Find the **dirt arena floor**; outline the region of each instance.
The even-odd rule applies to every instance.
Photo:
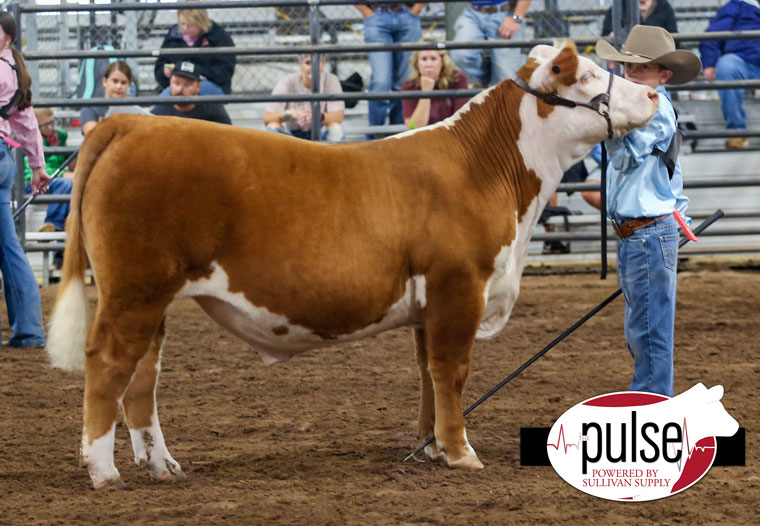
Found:
[[[683,271],[679,278],[676,354],[676,393],[700,383],[725,386],[724,406],[747,430],[747,467],[714,467],[697,485],[669,499],[640,503],[616,503],[587,496],[568,485],[549,467],[520,467],[519,434],[520,427],[549,427],[564,410],[593,395],[627,389],[631,368],[622,333],[623,298],[617,300],[468,417],[469,439],[487,468],[479,473],[461,472],[432,463],[400,462],[419,443],[416,437],[418,378],[410,330],[397,330],[357,343],[309,352],[284,364],[268,367],[244,344],[220,329],[190,300],[178,302],[170,310],[159,392],[159,413],[169,449],[188,475],[186,484],[158,485],[134,465],[128,433],[124,425],[117,426],[116,461],[128,490],[93,492],[85,469],[78,466],[78,443],[81,431],[82,377],[51,370],[42,350],[0,350],[0,525],[75,524],[112,525],[265,524],[564,525],[757,525],[760,514],[760,446],[758,442],[760,387],[760,270],[723,269]],[[595,274],[525,276],[520,299],[508,326],[495,340],[477,343],[465,403],[470,404],[616,289],[615,278],[601,282]],[[57,287],[43,290],[44,312],[49,313]]]

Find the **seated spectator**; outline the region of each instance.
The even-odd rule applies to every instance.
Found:
[[[172,116],[197,119],[226,124],[232,124],[230,117],[222,104],[162,104],[154,107],[151,111],[154,115]],[[201,88],[200,68],[192,62],[179,62],[171,72],[170,89],[171,96],[198,96]]]
[[[589,172],[584,159],[569,168],[563,175],[561,183],[575,183],[600,184],[600,171],[598,167]],[[546,222],[552,214],[552,207],[557,207],[558,201],[558,193],[555,193],[548,201],[545,209],[540,216],[539,222],[543,224],[546,232],[555,232],[554,224]],[[571,252],[570,242],[556,241],[544,241],[542,254],[562,254]],[[583,199],[589,204],[597,209],[601,209],[601,191],[585,191],[581,192]],[[598,142],[588,156],[591,159],[599,166],[601,165],[601,144]],[[573,192],[568,192],[569,197]]]
[[[705,77],[708,81],[719,80],[743,80],[760,78],[760,40],[729,40],[725,41],[702,41],[699,46]],[[760,8],[757,1],[730,0],[716,14],[710,23],[707,32],[720,31],[744,31],[760,29]],[[730,90],[719,90],[722,112],[728,129],[746,129],[746,118],[743,106],[744,89],[734,89]],[[749,140],[745,137],[733,137],[726,140],[726,147],[730,149],[742,149],[747,147]]]
[[[421,50],[415,51],[410,59],[412,67],[412,72],[408,80],[402,86],[402,91],[427,91],[453,89],[468,89],[468,81],[465,74],[458,70],[445,50],[437,49],[433,50]],[[410,128],[421,127],[441,121],[451,116],[469,100],[465,98],[445,98],[403,99],[403,113],[405,124]]]
[[[132,72],[126,62],[120,61],[116,61],[109,64],[105,71],[104,77],[102,81],[104,89],[104,97],[108,99],[113,98],[122,98],[126,96],[132,81]],[[82,108],[80,118],[82,130],[82,134],[85,135],[103,118],[105,118],[109,108],[108,106],[88,106]]]
[[[363,29],[364,41],[368,44],[387,44],[419,41],[422,35],[421,25],[419,16],[425,5],[424,3],[399,3],[390,2],[372,5],[355,4],[356,9],[360,12],[363,18]],[[409,61],[411,51],[393,51],[368,53],[371,70],[369,92],[399,91],[403,83],[409,76]],[[401,100],[368,100],[368,120],[370,127],[399,124],[403,123],[402,106]],[[382,138],[384,134],[367,134],[367,140]]]
[[[55,121],[53,109],[45,108],[34,108],[35,114],[43,141],[43,147],[59,147],[66,146],[67,132],[55,127]],[[50,232],[63,231],[65,226],[65,220],[69,213],[70,207],[68,202],[48,204],[47,213],[43,224],[39,232]],[[73,184],[73,170],[75,162],[72,162],[62,174],[62,175],[51,180],[47,190],[47,194],[60,195],[70,194]],[[45,154],[45,171],[52,176],[61,166],[69,155],[63,154]],[[25,193],[32,193],[31,183],[32,171],[27,158],[25,160]],[[56,252],[53,263],[57,266],[62,262],[62,252]]]
[[[311,111],[311,103],[307,101],[299,102],[269,102],[266,106],[263,117],[267,130],[292,135],[296,137],[308,140],[315,140],[311,135],[312,116]],[[311,55],[299,55],[300,72],[290,74],[280,79],[273,90],[272,95],[311,94]],[[320,101],[320,105],[322,128],[321,139],[331,142],[341,142],[345,138],[342,126],[345,105],[343,101]],[[320,93],[343,93],[339,79],[336,75],[324,72],[325,61],[323,56],[320,62]]]
[[[471,2],[464,10],[455,23],[455,41],[472,41],[525,39],[524,19],[532,0],[479,0]],[[466,73],[473,86],[481,88],[496,85],[501,81],[514,75],[523,62],[521,48],[492,48],[486,51],[485,58],[481,49],[460,49],[452,50],[452,58],[459,68]]]
[[[196,65],[201,76],[201,84],[200,95],[218,95],[231,93],[231,83],[236,63],[236,57],[232,55],[197,55],[193,56],[175,56],[169,57],[159,56],[154,67],[154,75],[158,84],[163,91],[161,95],[168,95],[171,74],[174,64],[181,62],[191,62]],[[206,9],[179,9],[178,14],[178,24],[170,29],[160,48],[206,49],[210,47],[234,47],[234,42],[223,28],[208,18]]]
[[[549,199],[539,218],[539,222],[543,225],[545,232],[555,232],[555,225],[548,222],[551,217],[555,215],[564,215],[569,211],[564,207],[558,207],[559,194],[556,191]],[[579,161],[563,173],[561,183],[583,183],[588,175],[585,165],[583,161]],[[544,241],[543,245],[542,254],[565,254],[571,252],[570,242],[558,240]],[[572,192],[568,192],[568,196],[572,194]]]
[[[672,7],[667,0],[639,0],[640,20],[639,25],[658,26],[667,30],[671,33],[677,33],[677,22],[675,13]],[[602,35],[606,37],[613,36],[612,19],[612,8],[609,8],[605,13],[603,22]],[[621,26],[626,27],[631,25],[628,14],[628,2],[623,2],[622,9]],[[628,35],[620,35],[624,37]]]

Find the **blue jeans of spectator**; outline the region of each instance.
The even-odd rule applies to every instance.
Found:
[[[483,55],[480,49],[459,49],[451,51],[451,58],[472,82],[477,82],[483,85],[494,85],[505,79],[513,76],[522,64],[521,48],[499,48],[489,50],[490,60],[490,69],[485,67]],[[469,6],[462,13],[455,23],[455,41],[470,41],[503,40],[499,34],[498,30],[505,18],[513,16],[513,10],[493,13],[486,13],[478,11]],[[518,40],[525,37],[525,22],[511,38]]]
[[[198,95],[224,95],[223,91],[218,85],[211,81],[207,79],[202,79],[200,89]],[[160,94],[160,96],[170,96],[170,88],[168,85]]]
[[[70,202],[64,202],[62,203],[49,203],[46,215],[44,222],[54,224],[57,231],[63,231],[65,227],[65,222],[70,210]],[[58,177],[50,181],[46,195],[64,195],[71,194],[73,184],[73,180],[68,178]],[[25,191],[31,195],[31,184],[26,182]]]
[[[720,57],[716,65],[716,80],[744,80],[760,78],[760,67],[744,60],[737,54],[725,54]],[[746,119],[743,104],[744,89],[735,89],[731,90],[719,90],[723,115],[728,129],[746,129]]]
[[[11,211],[10,201],[16,170],[11,151],[5,141],[0,140],[0,269],[3,279],[3,293],[7,307],[9,325],[13,333],[9,341],[10,345],[16,347],[30,347],[44,345],[45,341],[40,295],[38,285],[31,267],[18,239]]]
[[[654,224],[636,231],[628,238],[618,244],[618,277],[625,299],[625,333],[627,345],[634,362],[634,372],[630,390],[644,391],[673,396],[673,354],[676,299],[678,236],[677,226],[673,215],[661,220],[657,220]]]
[[[421,27],[419,17],[412,14],[405,7],[402,11],[391,12],[376,10],[373,15],[364,20],[364,38],[366,43],[383,43],[387,44],[403,42],[418,42],[421,37]],[[373,52],[368,54],[371,67],[370,92],[383,91],[400,91],[403,83],[408,77],[412,68],[409,62],[412,52]],[[403,124],[402,100],[372,100],[368,102],[369,122],[371,126],[384,125],[389,118],[389,124]]]

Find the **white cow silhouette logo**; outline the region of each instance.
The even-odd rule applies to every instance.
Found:
[[[700,383],[673,398],[650,393],[632,392],[612,393],[592,398],[569,409],[555,423],[550,432],[547,450],[552,465],[561,477],[576,488],[592,495],[613,500],[634,501],[652,500],[675,494],[691,486],[707,473],[715,458],[716,446],[714,436],[733,436],[739,428],[738,422],[726,411],[721,402],[724,392],[720,385],[708,389]]]

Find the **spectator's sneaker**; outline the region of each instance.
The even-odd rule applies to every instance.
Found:
[[[725,142],[725,146],[727,149],[738,150],[747,148],[749,140],[745,137],[730,137]]]
[[[553,254],[566,254],[571,252],[570,244],[562,241],[544,241],[543,247],[542,254],[546,255]]]

